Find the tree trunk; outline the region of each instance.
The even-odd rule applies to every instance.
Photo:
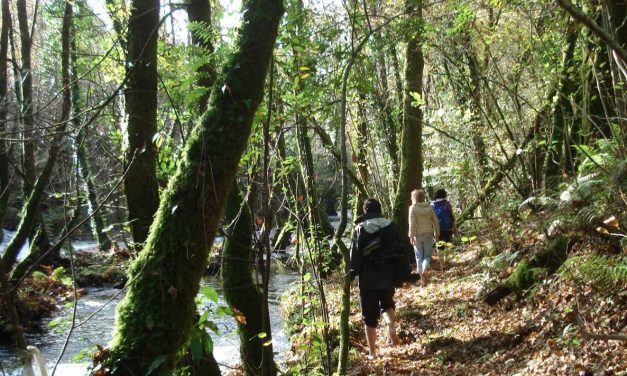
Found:
[[[422,183],[423,164],[422,135],[423,116],[421,105],[412,104],[416,95],[422,98],[422,83],[424,63],[421,41],[422,0],[406,0],[406,8],[413,10],[412,18],[415,22],[415,29],[410,31],[410,36],[406,47],[405,84],[403,98],[403,117],[401,143],[401,165],[398,186],[394,206],[393,219],[403,232],[408,228],[408,211],[411,191],[421,187]]]
[[[483,138],[484,130],[482,127],[480,114],[481,110],[481,82],[479,76],[479,69],[478,64],[469,35],[465,31],[462,35],[462,49],[466,58],[468,67],[468,71],[470,78],[470,82],[468,88],[468,97],[467,106],[471,114],[470,118],[472,134],[472,142],[474,149],[475,157],[478,166],[480,186],[483,186],[487,177],[490,173],[488,159],[485,142]]]
[[[234,183],[229,193],[225,217],[225,223],[232,225],[226,230],[226,236],[222,256],[221,276],[224,288],[225,298],[229,305],[241,313],[246,320],[237,320],[238,330],[240,341],[240,356],[247,375],[276,375],[277,370],[272,354],[271,334],[268,311],[263,308],[264,296],[257,288],[251,273],[253,250],[251,246],[252,236],[252,219],[249,207],[243,200],[238,184]],[[268,356],[264,357],[264,351]],[[266,336],[261,335],[262,331]]]
[[[14,237],[8,245],[2,258],[6,271],[10,272],[17,258],[19,251],[29,235],[39,233],[39,235],[32,238],[31,249],[40,252],[46,251],[49,245],[41,217],[39,205],[54,168],[58,154],[62,147],[61,143],[68,122],[71,105],[70,78],[70,26],[72,15],[71,5],[67,5],[64,19],[62,35],[62,72],[63,100],[61,117],[58,128],[54,130],[56,134],[48,151],[48,157],[46,163],[39,176],[22,211],[22,219]],[[42,223],[38,228],[34,228],[37,219]],[[44,242],[40,241],[43,237]]]
[[[89,157],[89,151],[86,138],[87,128],[81,126],[82,117],[78,114],[82,114],[83,110],[82,94],[78,77],[77,59],[75,38],[72,38],[72,72],[73,80],[71,88],[72,92],[72,106],[74,116],[72,122],[75,129],[79,129],[76,142],[76,159],[79,166],[80,175],[85,184],[86,195],[91,211],[92,218],[91,223],[92,233],[102,252],[106,252],[110,250],[113,243],[108,234],[105,230],[106,226],[106,218],[102,210],[93,214],[93,209],[100,207],[100,201],[97,194],[91,163]],[[79,210],[79,205],[76,210]]]
[[[113,243],[108,234],[105,230],[106,226],[105,214],[101,211],[93,213],[94,208],[100,207],[100,202],[96,191],[96,187],[88,154],[88,148],[85,135],[85,129],[81,128],[77,140],[76,151],[81,177],[85,184],[85,192],[91,209],[92,219],[91,225],[92,229],[92,233],[99,246],[100,251],[107,252],[111,249]]]
[[[8,100],[7,96],[8,88],[8,53],[9,33],[11,29],[11,18],[9,4],[9,0],[2,0],[2,27],[0,35],[0,134],[6,134],[7,130],[7,110]],[[8,190],[9,182],[9,161],[8,148],[4,139],[0,139],[0,223],[4,223],[4,216],[8,202],[9,194]],[[3,234],[2,228],[0,228],[0,239]]]
[[[399,110],[402,110],[403,106],[403,100],[402,96],[403,90],[403,84],[400,73],[401,72],[396,49],[396,45],[394,43],[390,43],[388,52],[391,58],[392,62],[392,66],[394,73],[396,90],[396,99]]]
[[[1,6],[2,16],[2,27],[0,37],[0,133],[5,134],[7,129],[6,125],[8,80],[8,53],[9,33],[11,29],[11,18],[9,4],[9,0],[2,0]],[[7,271],[4,267],[4,264],[0,258],[0,290],[2,293],[2,300],[6,305],[6,310],[8,311],[13,332],[17,345],[19,349],[25,351],[27,344],[16,308],[15,301],[16,294],[7,277]],[[0,142],[0,221],[3,221],[8,201],[9,165],[8,151],[4,138]],[[0,229],[0,236],[3,235],[1,227]]]
[[[21,110],[23,130],[22,169],[25,178],[24,185],[24,192],[25,198],[29,196],[35,182],[36,175],[35,156],[35,148],[33,140],[34,131],[33,91],[31,53],[32,49],[32,37],[29,29],[26,0],[17,0],[16,4],[17,6],[18,23],[20,32],[20,40],[22,63],[20,75],[22,99],[21,100]],[[5,268],[10,269],[6,264]]]
[[[142,374],[153,365],[157,374],[171,370],[177,359],[177,353],[187,341],[196,309],[194,300],[199,288],[199,282],[207,264],[207,259],[240,158],[246,146],[254,114],[262,98],[265,78],[277,34],[278,23],[283,12],[282,2],[278,0],[251,0],[246,3],[241,32],[235,50],[212,92],[209,108],[191,134],[184,150],[176,173],[171,179],[162,196],[159,210],[144,248],[129,270],[129,289],[126,297],[117,310],[116,327],[107,364],[120,375]]]
[[[578,33],[576,28],[571,27],[566,39],[567,45],[564,54],[557,94],[554,102],[552,128],[547,145],[549,149],[546,156],[545,163],[545,189],[555,189],[561,178],[562,173],[566,173],[565,168],[570,152],[567,147],[568,143],[568,124],[574,120],[571,120],[573,114],[571,102],[571,97],[577,89],[577,84],[572,78],[572,74],[575,64],[574,55]]]
[[[389,94],[388,73],[385,57],[384,43],[381,32],[375,33],[377,50],[376,53],[376,67],[379,84],[375,94],[375,98],[383,119],[385,140],[391,163],[392,176],[399,176],[399,161],[397,139],[397,127],[393,115],[392,99]]]
[[[208,38],[204,37],[202,32],[197,27],[202,27],[204,31],[211,30],[211,5],[209,0],[191,0],[187,8],[188,19],[190,23],[196,23],[195,27],[191,28],[192,43],[197,47],[201,49],[201,55],[205,57],[210,55],[214,52],[214,48],[211,42]],[[196,84],[197,86],[206,90],[200,98],[199,103],[200,115],[206,110],[207,103],[209,99],[210,90],[214,83],[216,77],[216,73],[213,64],[207,62],[197,69],[198,78]]]
[[[156,164],[157,152],[152,139],[157,131],[156,117],[157,101],[157,43],[160,5],[158,0],[132,0],[128,31],[128,60],[130,64],[128,85],[125,92],[126,108],[128,119],[127,131],[128,143],[125,168],[129,169],[124,178],[124,187],[127,200],[129,219],[134,242],[143,243],[146,239],[159,204],[159,194],[156,173]]]
[[[362,104],[366,101],[364,97],[360,97],[360,100],[357,105],[359,117],[357,127],[357,148],[356,163],[360,179],[364,186],[368,186],[369,177],[366,150],[369,150],[368,146],[368,126],[364,108]],[[357,218],[358,216],[363,214],[363,203],[368,198],[366,193],[361,193],[359,189],[355,189],[355,203],[353,209],[353,218]],[[398,176],[395,172],[393,176]]]

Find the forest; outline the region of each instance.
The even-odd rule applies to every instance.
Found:
[[[625,0],[241,0],[2,0],[0,47],[0,375],[570,375],[627,375],[627,5]],[[373,312],[367,310],[367,277],[355,262],[376,257],[378,252],[394,252],[385,263],[395,284],[384,288],[394,299],[379,296]],[[380,238],[372,256],[362,250],[360,237],[373,215],[399,231],[392,247]],[[416,242],[414,209],[421,205],[434,216],[424,248]],[[450,222],[442,222],[437,206],[444,200],[450,208]]]

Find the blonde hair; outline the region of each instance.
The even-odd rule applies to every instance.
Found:
[[[424,191],[419,189],[415,189],[417,190],[413,190],[411,193],[412,204],[422,203],[426,201],[425,200],[426,196]]]

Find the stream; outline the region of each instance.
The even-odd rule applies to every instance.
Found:
[[[115,308],[124,296],[124,291],[112,288],[86,288],[84,295],[79,298],[77,306],[77,315],[75,327],[72,331],[66,350],[54,375],[71,376],[86,375],[90,363],[89,352],[97,345],[106,346],[113,333]],[[284,363],[284,354],[290,347],[289,339],[284,330],[280,309],[281,294],[287,290],[291,284],[299,280],[298,273],[283,267],[280,262],[273,257],[269,296],[269,308],[275,357],[278,364]],[[73,306],[59,308],[52,318],[45,320],[41,325],[46,329],[40,333],[28,333],[27,338],[28,343],[37,347],[43,353],[50,373],[66,341],[71,323]],[[219,335],[211,333],[214,343],[214,356],[224,371],[239,364],[239,341],[236,322],[232,317],[214,317],[213,319],[219,330]],[[0,343],[0,376],[7,375],[16,376],[21,374],[17,348]],[[218,305],[210,301],[210,307],[214,310],[219,305],[226,305],[223,299],[221,283],[218,277],[204,277],[200,286],[210,286],[218,292],[219,298]],[[95,242],[81,241],[72,243],[76,251],[87,251],[96,247]],[[48,325],[52,321],[61,323],[53,328]],[[4,241],[0,249],[4,249],[6,245]],[[13,233],[8,232],[4,240]]]

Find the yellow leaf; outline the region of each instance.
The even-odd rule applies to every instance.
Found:
[[[603,223],[608,226],[619,228],[619,223],[616,217],[614,216],[610,216],[612,217],[607,218]]]
[[[609,231],[602,227],[598,227],[597,226],[596,231],[601,234],[608,235],[610,234]]]

